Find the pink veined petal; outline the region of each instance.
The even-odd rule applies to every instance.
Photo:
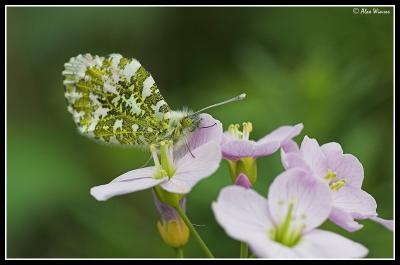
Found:
[[[339,208],[333,207],[329,216],[329,219],[334,223],[349,232],[354,232],[361,229],[363,225],[355,221],[351,213],[345,211]]]
[[[151,167],[146,167],[133,170],[127,172],[119,176],[111,181],[111,183],[113,182],[126,181],[140,178],[149,177],[153,177],[155,173],[156,169],[154,166],[149,166]]]
[[[369,218],[369,219],[382,225],[386,228],[390,230],[391,231],[393,231],[394,227],[394,222],[393,220],[389,220],[381,218],[377,216],[373,217]]]
[[[187,143],[182,143],[178,148],[174,149],[174,158],[179,159],[188,153],[188,145],[191,151],[192,151],[198,147],[211,141],[216,141],[214,142],[221,143],[223,131],[221,121],[215,119],[210,115],[206,113],[199,114],[200,123],[197,129],[189,135],[187,139]]]
[[[221,146],[221,148],[222,154],[224,159],[231,160],[238,160],[244,157],[253,157],[255,152],[256,146],[256,142],[255,142],[251,140],[232,140]]]
[[[278,141],[270,141],[272,142],[267,142],[261,143],[257,142],[255,148],[254,152],[253,157],[258,157],[267,156],[272,154],[276,152],[280,147],[280,142]]]
[[[270,212],[275,224],[281,224],[284,220],[287,214],[289,204],[294,202],[293,212],[292,212],[294,219],[306,226],[304,232],[309,231],[323,223],[328,218],[332,205],[332,200],[331,193],[327,185],[321,180],[312,176],[305,171],[299,168],[293,168],[284,172],[275,178],[269,189],[269,194],[268,199]]]
[[[333,232],[316,229],[304,235],[299,243],[294,247],[294,251],[301,257],[306,258],[358,258],[365,257],[368,253],[368,249],[362,245]]]
[[[282,149],[285,153],[294,152],[298,153],[300,151],[299,148],[298,144],[293,140],[288,140],[286,143],[281,146]]]
[[[107,200],[112,197],[125,194],[134,192],[146,189],[153,187],[161,183],[168,178],[158,179],[153,178],[154,171],[154,167],[147,167],[149,168],[144,168],[130,171],[113,180],[113,181],[107,184],[98,186],[92,187],[89,193],[98,200],[103,201]]]
[[[233,133],[228,132],[224,132],[222,136],[221,142],[221,146],[229,142],[234,140],[238,140],[239,139],[232,134]]]
[[[176,193],[183,194],[189,193],[191,189],[195,186],[198,181],[211,175],[217,170],[221,160],[221,153],[219,145],[215,142],[211,141],[207,143],[193,150],[192,149],[192,154],[188,153],[182,158],[176,162],[176,171],[174,176],[170,180],[163,183],[161,185],[162,188],[170,192]],[[193,153],[195,157],[191,157]]]
[[[361,189],[362,184],[364,176],[364,170],[362,165],[358,159],[354,156],[350,154],[345,154],[340,156],[336,159],[332,159],[331,163],[329,163],[329,167],[336,173],[338,179],[346,178],[347,182],[346,181],[347,185],[353,186],[353,187]]]
[[[344,154],[341,146],[339,143],[334,142],[330,142],[330,143],[323,144],[321,147],[322,150],[326,156],[328,160],[328,164],[332,159],[337,159],[335,158],[339,156]]]
[[[325,155],[328,161],[328,168],[334,171],[337,175],[337,179],[346,178],[347,184],[356,187],[361,188],[364,176],[364,172],[363,167],[359,160],[354,156],[350,154],[343,154],[343,151],[339,143],[332,142],[322,145],[321,148]]]
[[[290,152],[288,153],[281,153],[281,155],[284,154],[281,157],[283,165],[285,169],[296,168],[300,168],[306,171],[310,174],[313,175],[313,171],[312,170],[303,158],[300,153],[294,152]]]
[[[217,221],[227,234],[234,239],[257,245],[257,241],[253,242],[259,235],[264,235],[267,239],[268,230],[272,228],[271,219],[269,213],[267,200],[252,189],[246,189],[240,186],[232,185],[222,189],[218,196],[217,201],[212,203],[212,209]]]
[[[294,153],[299,155],[299,148],[296,142],[292,140],[290,140],[285,143],[285,144],[281,146],[281,162],[284,168],[287,169],[289,168],[289,165],[287,161],[287,154],[290,153]]]
[[[291,139],[299,134],[303,128],[303,125],[304,124],[300,123],[294,126],[282,126],[273,131],[259,140],[258,143],[261,144],[271,142],[279,142],[279,145],[284,144]]]
[[[332,192],[333,196],[333,206],[342,210],[346,212],[351,213],[354,218],[359,219],[364,219],[375,216],[377,215],[376,211],[377,205],[375,199],[371,195],[364,191],[360,189],[345,185],[336,192]]]
[[[208,142],[213,141],[219,144],[221,141],[223,132],[222,125],[220,121],[215,119],[210,115],[206,113],[203,113],[198,116],[201,120],[198,128],[189,136],[188,141],[189,146],[191,150],[193,150]]]
[[[325,176],[328,169],[328,162],[326,157],[319,145],[317,141],[315,139],[311,139],[307,136],[305,136],[303,140],[300,148],[300,152],[302,157],[312,171],[313,171],[315,176],[321,178]]]

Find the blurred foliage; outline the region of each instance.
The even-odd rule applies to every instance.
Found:
[[[78,134],[65,104],[61,73],[64,62],[80,53],[106,54],[117,52],[127,57],[135,57],[151,72],[164,96],[172,108],[187,106],[197,109],[244,92],[249,95],[245,101],[209,111],[212,115],[222,121],[226,128],[229,123],[253,121],[252,139],[257,139],[279,126],[304,122],[303,134],[295,139],[299,142],[306,133],[322,142],[339,141],[346,152],[356,155],[363,164],[365,171],[364,189],[373,195],[378,203],[378,212],[382,218],[393,218],[393,15],[354,15],[351,8],[206,8],[94,7],[64,8],[46,7],[26,8],[7,7],[7,256],[15,257],[174,257],[174,251],[164,245],[156,230],[156,223],[159,217],[153,204],[149,190],[98,202],[88,194],[91,186],[107,183],[120,174],[143,165],[149,154],[133,149],[113,148],[98,144]],[[215,222],[210,206],[221,188],[231,183],[227,165],[224,160],[217,173],[200,183],[188,197],[188,214],[195,224],[202,224],[197,228],[217,257],[238,257],[240,244],[231,240]],[[393,257],[393,234],[372,221],[361,221],[365,226],[362,230],[351,234],[329,223],[322,225],[364,244],[370,249],[369,257]],[[266,195],[268,185],[282,170],[279,153],[258,160],[259,176],[255,189]],[[192,239],[185,249],[186,257],[204,257]]]

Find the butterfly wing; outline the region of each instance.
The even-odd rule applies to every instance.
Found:
[[[65,65],[64,76],[65,94],[68,110],[72,115],[75,123],[82,134],[94,139],[113,144],[135,146],[146,146],[151,143],[157,143],[168,134],[169,127],[170,109],[157,88],[153,78],[141,65],[136,59],[127,59],[118,54],[112,54],[107,57],[92,56],[91,54],[74,56]]]

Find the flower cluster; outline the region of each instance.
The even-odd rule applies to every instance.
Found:
[[[233,184],[222,189],[216,201],[212,203],[212,209],[217,221],[229,236],[247,245],[256,257],[267,258],[354,258],[366,256],[369,250],[360,244],[335,233],[318,229],[320,225],[328,219],[349,232],[360,230],[363,226],[354,220],[369,219],[382,224],[388,229],[393,230],[393,221],[379,218],[376,211],[377,205],[373,197],[362,189],[364,170],[359,160],[351,154],[344,154],[339,143],[328,143],[320,146],[316,140],[305,136],[300,146],[292,139],[300,134],[303,128],[303,124],[279,127],[257,141],[251,140],[250,135],[253,129],[252,123],[244,122],[241,131],[239,124],[231,124],[223,134],[222,123],[207,114],[200,114],[200,126],[188,136],[186,144],[175,145],[170,141],[163,141],[158,145],[149,147],[155,165],[130,171],[118,177],[107,184],[93,187],[90,192],[98,200],[103,201],[115,196],[152,188],[154,202],[161,216],[161,221],[156,224],[163,242],[179,251],[187,242],[191,233],[209,258],[214,256],[198,234],[186,215],[186,205],[187,195],[199,181],[211,175],[217,170],[222,159],[227,161],[231,178]],[[269,188],[267,200],[252,189],[257,182],[257,158],[271,155],[279,150],[284,171],[277,176]],[[250,257],[244,253],[245,258]]]

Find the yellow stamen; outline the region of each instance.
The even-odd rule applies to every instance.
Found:
[[[245,122],[242,124],[243,128],[243,132],[242,139],[247,140],[249,140],[249,136],[251,131],[252,131],[252,123],[250,122]]]
[[[234,124],[230,124],[228,127],[228,132],[232,134],[235,134],[235,125]]]
[[[324,175],[324,179],[326,179],[330,182],[335,180],[337,176],[336,174],[337,173],[331,170],[329,168],[325,176]]]
[[[331,190],[336,191],[337,191],[346,184],[347,180],[345,179],[341,179],[336,182],[330,185]]]

